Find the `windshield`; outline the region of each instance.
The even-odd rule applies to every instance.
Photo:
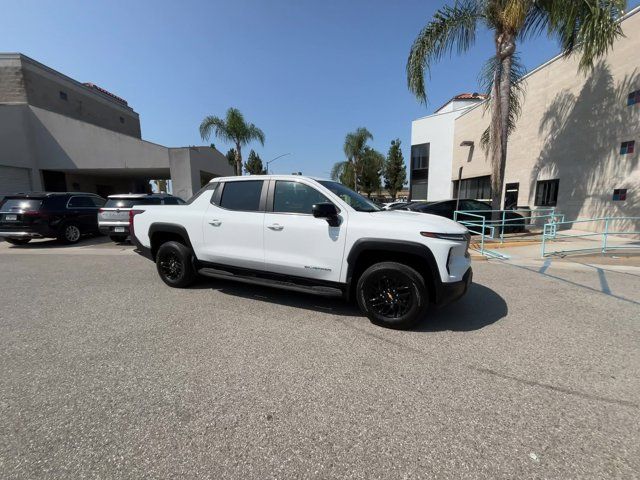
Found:
[[[371,201],[338,182],[330,181],[319,181],[319,183],[341,198],[346,203],[355,210],[361,212],[370,212],[378,211],[382,210]]]

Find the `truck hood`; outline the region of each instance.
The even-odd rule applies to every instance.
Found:
[[[368,216],[368,222],[374,222],[378,224],[385,224],[390,227],[395,226],[400,227],[410,225],[415,226],[423,231],[428,231],[436,233],[441,233],[462,234],[467,233],[467,228],[456,222],[444,217],[425,213],[402,210],[384,210],[370,213],[364,213],[360,212],[359,214]]]

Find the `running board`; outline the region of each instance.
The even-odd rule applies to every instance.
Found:
[[[249,284],[278,288],[321,296],[336,297],[342,297],[344,292],[340,289],[322,285],[303,285],[288,281],[266,278],[250,275],[235,274],[227,271],[211,268],[202,268],[197,272],[208,277],[220,279],[231,280]]]

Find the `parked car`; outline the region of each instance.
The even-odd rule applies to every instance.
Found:
[[[136,205],[180,205],[185,203],[181,198],[166,194],[120,194],[118,195],[110,195],[105,204],[98,212],[98,224],[100,232],[105,235],[109,236],[112,241],[117,242],[121,242],[125,241],[129,234],[129,211]]]
[[[443,305],[464,295],[473,277],[468,253],[469,235],[465,227],[448,219],[401,211],[384,211],[362,196],[337,182],[300,176],[267,175],[263,176],[215,178],[184,206],[139,206],[130,211],[131,238],[138,252],[155,262],[160,278],[170,287],[183,288],[188,286],[201,274],[217,278],[255,283],[323,295],[336,295],[354,299],[372,322],[395,328],[408,328],[424,318],[429,304]]]
[[[427,202],[419,201],[410,201],[408,202],[398,202],[388,207],[387,210],[409,210],[409,207],[413,205],[422,204],[426,203]]]
[[[456,209],[457,200],[443,200],[445,201],[425,202],[416,202],[408,205],[407,209],[410,210],[442,216],[450,219],[454,219],[454,213]],[[481,201],[469,199],[460,199],[457,210],[472,211],[471,213],[484,217],[487,221],[492,220],[491,205]],[[523,216],[514,212],[506,211],[504,233],[515,233],[525,231],[525,220]],[[480,222],[483,220],[473,215],[458,214],[457,221],[465,221]],[[498,228],[494,229],[496,234],[500,233],[500,228],[498,223]],[[481,227],[475,228],[471,226],[471,230],[475,230],[479,231]],[[490,228],[484,233],[491,234]]]
[[[382,208],[385,210],[391,210],[402,207],[407,205],[407,202],[403,201],[399,201],[395,202],[390,202],[384,203]]]
[[[97,214],[98,210],[105,203],[105,199],[95,194],[78,192],[68,193],[41,192],[7,195],[0,205],[0,236],[10,243],[16,245],[24,245],[34,238],[55,238],[64,243],[70,244],[78,242],[83,234],[98,234]]]

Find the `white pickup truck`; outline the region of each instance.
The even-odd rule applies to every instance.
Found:
[[[168,206],[136,206],[130,212],[130,233],[138,252],[155,261],[159,275],[168,286],[181,288],[190,285],[199,274],[325,295],[341,295],[347,299],[355,298],[360,308],[373,323],[395,328],[409,328],[425,317],[429,304],[441,305],[462,297],[473,279],[468,251],[469,233],[464,227],[443,217],[408,211],[383,211],[370,201],[339,183],[300,176],[268,175],[263,176],[225,177],[214,179],[184,205]]]

